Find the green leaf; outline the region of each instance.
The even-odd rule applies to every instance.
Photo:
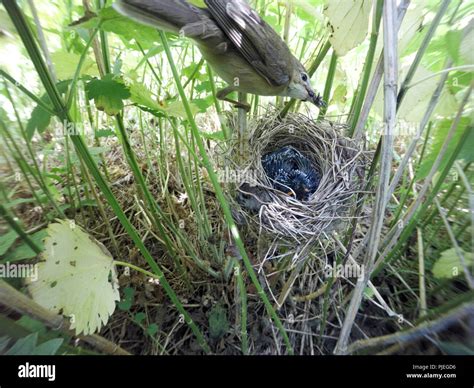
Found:
[[[372,288],[368,287],[367,286],[364,290],[364,294],[363,295],[365,299],[372,299],[374,296],[374,292]]]
[[[342,108],[347,102],[347,85],[343,84],[339,84],[335,89],[332,98],[331,102],[340,105]]]
[[[148,326],[146,330],[147,334],[151,336],[152,337],[154,337],[158,331],[158,325],[156,324],[150,324],[152,325]]]
[[[437,278],[453,278],[459,275],[463,272],[463,269],[460,258],[457,253],[455,248],[451,248],[441,253],[441,257],[437,260],[432,269],[433,275]],[[470,252],[466,252],[461,249],[461,251],[468,267],[473,266],[474,264],[474,253]]]
[[[42,107],[37,105],[33,110],[30,118],[26,126],[26,131],[28,139],[31,140],[36,130],[40,134],[44,132],[50,124],[53,116],[47,111],[42,108]],[[66,93],[71,80],[65,80],[57,83],[56,86],[59,92],[63,94]],[[48,95],[44,94],[41,99],[46,105],[51,107],[52,103]]]
[[[398,117],[410,123],[419,123],[423,117],[434,92],[439,82],[438,77],[432,77],[434,72],[425,68],[421,65],[419,65],[411,83],[416,85],[409,88],[405,97],[403,100],[399,109]],[[445,89],[441,95],[440,99],[435,111],[435,114],[446,117],[451,117],[453,113],[457,110],[458,105],[456,99]],[[409,68],[409,62],[405,62],[401,70],[401,74],[400,78],[403,79]],[[376,110],[380,113],[383,111],[383,98],[378,98]],[[383,88],[380,88],[378,97],[382,97]]]
[[[38,338],[38,333],[33,333],[19,340],[4,354],[9,355],[31,355],[33,352],[36,346]]]
[[[96,163],[100,164],[101,161],[100,156],[103,154],[107,153],[110,149],[109,147],[89,147],[88,149],[90,154],[93,158]],[[71,162],[74,164],[80,165],[80,159],[77,154],[72,154],[71,157]]]
[[[460,31],[448,31],[446,34],[445,38],[446,42],[446,48],[449,54],[455,63],[459,63],[460,53],[460,48],[462,37],[462,32]]]
[[[206,113],[207,109],[211,106],[213,105],[213,98],[211,95],[204,99],[195,99],[191,100],[191,103],[197,107],[201,113]]]
[[[373,0],[360,0],[356,1],[340,0],[328,0],[323,12],[328,17],[329,40],[336,53],[340,57],[345,55],[351,50],[363,42],[367,35],[369,26],[369,18],[372,7]]]
[[[52,339],[41,344],[37,346],[38,337],[38,333],[33,333],[19,340],[4,354],[9,355],[35,355],[48,356],[56,354],[56,353],[62,344],[64,340],[63,338]]]
[[[77,69],[78,64],[80,60],[81,56],[77,54],[62,51],[58,51],[50,55],[55,67],[58,79],[63,80],[72,79],[74,76]],[[80,75],[98,76],[98,71],[97,66],[93,60],[87,57],[86,57],[82,66],[81,70]]]
[[[76,334],[91,334],[100,330],[114,311],[119,297],[118,284],[113,260],[106,248],[78,226],[67,221],[61,220],[48,226],[48,236],[45,240],[45,249],[42,255],[42,260],[38,265],[38,271],[40,275],[37,281],[27,280],[28,290],[37,303],[57,314],[61,313],[66,316],[71,317],[71,329],[75,329]]]
[[[169,103],[164,107],[161,109],[169,115],[175,117],[184,118],[182,119],[187,119],[187,116],[185,111],[184,106],[181,101],[174,101]],[[191,110],[193,116],[194,116],[199,112],[199,108],[194,103],[190,101],[189,103]]]
[[[229,329],[229,323],[227,317],[227,312],[222,306],[218,304],[218,305],[214,306],[211,311],[209,317],[209,330],[211,338],[215,339],[219,339],[223,337]]]
[[[129,311],[133,305],[134,297],[135,290],[134,289],[130,287],[126,287],[123,291],[124,295],[124,298],[118,304],[118,308],[123,311]]]
[[[473,64],[474,62],[474,29],[470,28],[469,31],[463,39],[460,46],[460,55],[463,60],[468,64]]]
[[[131,96],[129,89],[120,81],[114,78],[113,74],[109,74],[101,79],[93,79],[86,84],[86,90],[89,100],[93,98],[97,108],[98,109],[112,116],[120,113],[124,106],[123,101]]]
[[[205,2],[203,1],[205,0],[188,0],[188,2],[198,7],[205,8],[206,6]]]
[[[74,28],[84,28],[88,29],[100,26],[103,31],[115,33],[126,43],[129,48],[137,49],[136,45],[129,43],[135,40],[139,42],[143,47],[148,48],[152,46],[158,39],[158,34],[155,28],[143,25],[119,14],[111,7],[107,7],[102,9],[97,17],[94,17],[82,23],[76,24]]]
[[[216,141],[217,142],[226,140],[225,139],[225,133],[222,129],[221,131],[215,132],[200,132],[201,136],[208,140]]]
[[[150,108],[151,109],[158,110],[162,109],[160,107],[154,99],[149,89],[143,84],[138,82],[135,82],[130,85],[130,91],[131,95],[130,100],[136,104]]]
[[[49,112],[45,110],[40,106],[36,106],[33,110],[30,118],[26,126],[26,131],[27,137],[30,141],[34,135],[36,130],[39,134],[43,133],[50,124],[51,122],[52,116]]]
[[[116,136],[115,132],[114,131],[109,129],[110,130],[98,130],[95,132],[95,136],[98,138],[108,137],[112,137]]]
[[[4,255],[14,243],[16,240],[18,235],[17,234],[14,230],[10,230],[10,231],[0,237],[0,256]]]
[[[433,142],[428,152],[424,158],[417,172],[416,177],[418,181],[427,177],[436,159],[439,154],[448,133],[452,124],[452,120],[446,119],[439,122],[437,126],[432,133]],[[462,118],[459,123],[456,131],[451,141],[448,146],[447,151],[440,165],[439,170],[443,169],[448,162],[462,135],[470,121],[469,118]],[[466,161],[472,161],[474,157],[472,153],[474,138],[470,133],[468,140],[464,145],[463,152],[459,156],[466,159]]]
[[[47,328],[45,324],[41,322],[26,315],[23,315],[17,322],[20,326],[26,329],[30,332],[35,332],[39,334],[39,335],[43,335],[47,333]]]
[[[465,141],[459,154],[458,159],[462,159],[466,162],[474,162],[474,128],[471,123],[469,132],[466,141]]]
[[[130,99],[140,108],[145,111],[158,115],[158,112],[163,112],[170,116],[186,119],[187,117],[184,107],[181,101],[177,100],[177,101],[166,102],[162,104],[158,104],[154,99],[151,93],[147,87],[140,83],[135,82],[130,85],[130,92],[131,94]],[[191,110],[194,116],[201,111],[197,104],[193,100],[190,103]],[[202,106],[203,101],[199,99],[198,103]]]
[[[140,312],[136,314],[135,313],[134,320],[137,324],[141,324],[145,319],[146,317],[145,313],[141,312]]]
[[[52,339],[37,346],[35,350],[34,351],[33,355],[43,355],[41,356],[55,355],[64,341],[64,339],[62,338],[55,338],[57,339]]]
[[[26,243],[22,242],[22,243],[10,251],[5,255],[4,259],[0,261],[0,264],[3,264],[7,262],[15,262],[30,259],[36,257],[37,255]],[[34,243],[43,250],[43,239],[46,237],[47,233],[46,229],[43,229],[29,236]]]

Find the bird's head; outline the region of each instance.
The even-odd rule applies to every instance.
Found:
[[[295,60],[295,64],[292,76],[290,81],[286,92],[287,96],[298,99],[304,101],[309,101],[316,105],[319,108],[326,106],[326,104],[320,95],[314,91],[313,86],[312,88],[310,77],[307,72],[303,66],[299,61]]]
[[[295,172],[297,173],[292,174],[292,189],[296,197],[299,201],[307,201],[312,193],[311,187],[309,179],[307,175],[299,171]],[[293,196],[293,192],[289,195]]]

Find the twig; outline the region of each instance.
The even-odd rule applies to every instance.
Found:
[[[58,330],[70,336],[76,336],[75,332],[69,329],[70,324],[68,320],[63,317],[52,312],[39,305],[25,295],[15,289],[3,280],[0,279],[0,304],[5,306],[21,314],[29,316],[43,323],[53,330]],[[89,335],[85,336],[78,336],[82,341],[92,346],[105,354],[118,355],[130,355],[130,353],[123,349],[118,345],[113,343],[98,335]]]
[[[54,82],[57,82],[56,74],[51,58],[44,34],[38,15],[35,5],[33,0],[28,0],[29,5],[32,13],[33,18],[35,21],[36,29],[38,36],[38,40],[49,70]]]
[[[397,19],[396,2],[386,2],[383,13],[384,35],[384,73],[385,77],[384,86],[384,127],[385,131],[382,135],[382,152],[379,179],[375,203],[374,215],[369,233],[369,240],[366,258],[364,262],[364,278],[357,283],[341,330],[340,337],[334,350],[334,354],[345,354],[351,330],[362,300],[363,292],[369,280],[371,270],[377,256],[381,233],[385,217],[385,211],[388,200],[388,189],[392,164],[393,144],[393,134],[396,123],[396,113],[398,66]]]
[[[473,85],[471,85],[467,91],[460,105],[459,109],[442,146],[422,187],[418,196],[413,204],[411,205],[403,219],[403,225],[407,225],[412,219],[421,205],[425,201],[425,197],[430,189],[432,181],[441,164],[444,157],[448,150],[448,147],[456,131],[467,103],[471,95]],[[393,233],[389,232],[390,238],[384,245],[385,247],[382,253],[380,254],[376,264],[376,269],[380,266],[393,247],[398,242],[398,238],[402,232],[404,230],[396,225],[395,224]]]
[[[384,69],[384,53],[382,52],[374,72],[369,88],[367,92],[365,101],[359,117],[359,119],[353,135],[354,138],[358,138],[362,137],[364,128],[377,93],[383,75]],[[396,31],[398,36],[398,31],[399,31],[407,10],[411,0],[402,0],[398,8],[397,26]]]
[[[349,346],[347,353],[353,353],[363,349],[399,343],[409,343],[417,340],[430,334],[435,334],[445,329],[461,320],[474,315],[474,303],[466,303],[442,316],[436,320],[425,322],[414,328],[393,334],[369,339],[367,340],[360,340],[355,342]]]

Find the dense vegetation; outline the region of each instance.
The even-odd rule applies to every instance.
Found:
[[[382,0],[285,0],[256,0],[249,2],[285,40],[307,69],[328,106],[320,111],[315,106],[278,97],[237,96],[248,100],[252,108],[248,114],[216,99],[216,91],[225,84],[214,74],[191,41],[141,25],[115,13],[110,0],[84,1],[3,0],[0,18],[0,354],[64,354],[115,353],[152,354],[306,354],[359,353],[472,354],[474,350],[474,279],[473,105],[474,27],[472,2],[460,0],[401,0],[397,6]],[[308,248],[275,246],[272,237],[236,220],[236,183],[222,180],[223,155],[246,159],[248,141],[260,117],[277,112],[284,116],[300,112],[308,119],[336,125],[340,135],[354,140],[367,159],[352,216],[337,233],[325,232]],[[21,264],[35,264],[39,281],[49,286],[13,274]],[[358,263],[362,276],[333,275],[338,265]]]

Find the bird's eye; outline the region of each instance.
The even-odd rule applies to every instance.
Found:
[[[307,82],[308,80],[308,75],[304,73],[302,73],[301,77],[304,82]]]

